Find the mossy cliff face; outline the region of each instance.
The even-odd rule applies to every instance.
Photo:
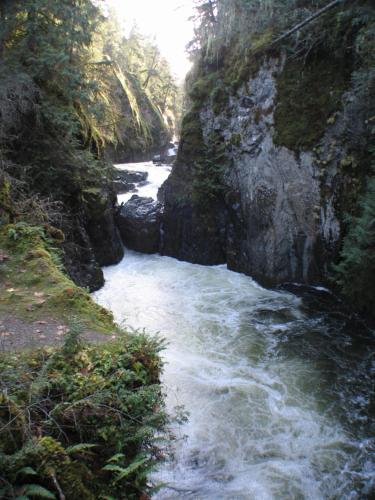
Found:
[[[115,102],[118,115],[118,122],[116,128],[116,144],[107,144],[106,149],[106,156],[115,163],[142,161],[150,160],[153,155],[165,150],[172,139],[172,129],[165,121],[161,113],[141,86],[137,78],[130,74],[125,74],[117,67],[111,78],[111,93]]]
[[[48,218],[48,214],[40,214],[31,212],[43,212],[43,204],[48,200],[60,205],[59,214],[55,215],[54,225],[58,225],[64,234],[61,242],[65,267],[70,276],[77,285],[94,290],[100,288],[104,282],[101,266],[117,263],[123,256],[122,244],[114,222],[114,210],[116,198],[111,188],[112,167],[88,152],[83,150],[72,151],[59,137],[55,137],[41,119],[40,108],[43,97],[41,90],[26,77],[17,84],[17,74],[1,83],[0,108],[4,119],[0,127],[0,223],[30,221],[36,225],[40,223],[39,219]],[[20,211],[12,201],[12,197],[22,199],[24,204]],[[41,205],[37,203],[33,206],[32,199],[44,200]]]
[[[254,60],[245,72],[241,64],[240,84],[225,65],[219,72],[215,71],[214,85],[208,69],[201,69],[191,94],[194,121],[183,122],[181,145],[176,165],[165,187],[165,253],[200,263],[215,263],[217,253],[221,252],[231,269],[251,275],[263,284],[272,285],[288,281],[318,283],[326,281],[331,263],[337,258],[344,225],[344,214],[354,210],[368,170],[366,159],[366,105],[351,89],[351,59],[345,55],[340,57],[330,51],[315,54],[304,60],[289,59],[283,53],[266,55]],[[206,192],[206,209],[212,224],[206,222],[196,201],[204,177],[197,166],[204,156],[213,152],[217,157],[215,175],[207,168],[204,182],[213,189],[212,200]],[[214,245],[212,259],[207,249]],[[194,230],[182,230],[187,225]],[[212,149],[212,136],[216,138]],[[233,56],[229,63],[234,67]]]

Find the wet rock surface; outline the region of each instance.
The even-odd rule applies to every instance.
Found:
[[[134,194],[131,199],[121,207],[117,215],[116,220],[121,236],[123,242],[126,247],[133,250],[144,253],[158,253],[160,245],[160,225],[163,208],[162,204],[152,198],[142,197]]]
[[[117,194],[121,194],[133,191],[136,189],[136,185],[144,185],[147,181],[148,173],[144,171],[123,170],[117,169],[116,172],[115,178],[113,182],[113,188]]]

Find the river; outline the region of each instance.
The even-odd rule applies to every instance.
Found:
[[[371,417],[374,403],[373,377],[375,368],[373,335],[345,316],[325,290],[312,290],[305,300],[287,292],[264,289],[249,277],[227,270],[225,266],[199,266],[158,255],[145,255],[127,250],[124,258],[118,265],[105,268],[105,286],[93,295],[96,301],[113,311],[117,322],[135,329],[144,329],[151,334],[158,332],[169,342],[164,354],[165,364],[163,379],[169,412],[182,405],[190,415],[188,421],[175,428],[176,437],[171,456],[155,475],[155,480],[168,484],[154,497],[160,499],[188,498],[193,499],[247,499],[252,500],[285,499],[362,499],[372,497],[375,480],[374,449],[374,422]],[[170,167],[155,167],[150,163],[121,165],[126,169],[148,170],[151,183],[140,188],[138,194],[156,197],[157,188],[169,174]],[[119,198],[125,202],[132,194]]]

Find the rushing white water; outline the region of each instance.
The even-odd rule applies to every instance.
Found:
[[[137,191],[118,195],[118,203],[126,203],[134,194],[138,194],[140,196],[156,198],[157,192],[162,183],[166,180],[170,173],[171,167],[167,165],[154,166],[152,162],[143,162],[141,163],[132,163],[115,165],[117,168],[121,170],[140,171],[148,173],[147,182],[145,185],[137,187]]]
[[[104,269],[106,285],[93,295],[96,300],[113,311],[117,321],[133,328],[144,328],[151,334],[159,332],[168,340],[168,346],[164,354],[166,363],[163,378],[169,411],[182,404],[189,413],[189,421],[176,429],[177,438],[171,457],[156,475],[156,479],[168,484],[155,498],[234,499],[360,499],[370,497],[371,484],[374,480],[373,446],[368,413],[371,384],[371,349],[362,340],[357,342],[342,317],[311,311],[295,295],[263,289],[249,277],[229,271],[223,266],[199,266],[156,255],[145,255],[128,251],[120,264]],[[162,177],[162,167],[148,166],[153,175]]]

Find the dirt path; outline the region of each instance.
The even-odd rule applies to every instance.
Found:
[[[68,329],[66,325],[53,319],[46,318],[32,322],[17,318],[11,315],[0,315],[0,351],[11,351],[19,349],[40,347],[48,345],[61,345],[65,334]],[[84,338],[93,342],[101,342],[111,340],[120,334],[114,333],[113,336],[91,331],[86,331],[83,335]]]

